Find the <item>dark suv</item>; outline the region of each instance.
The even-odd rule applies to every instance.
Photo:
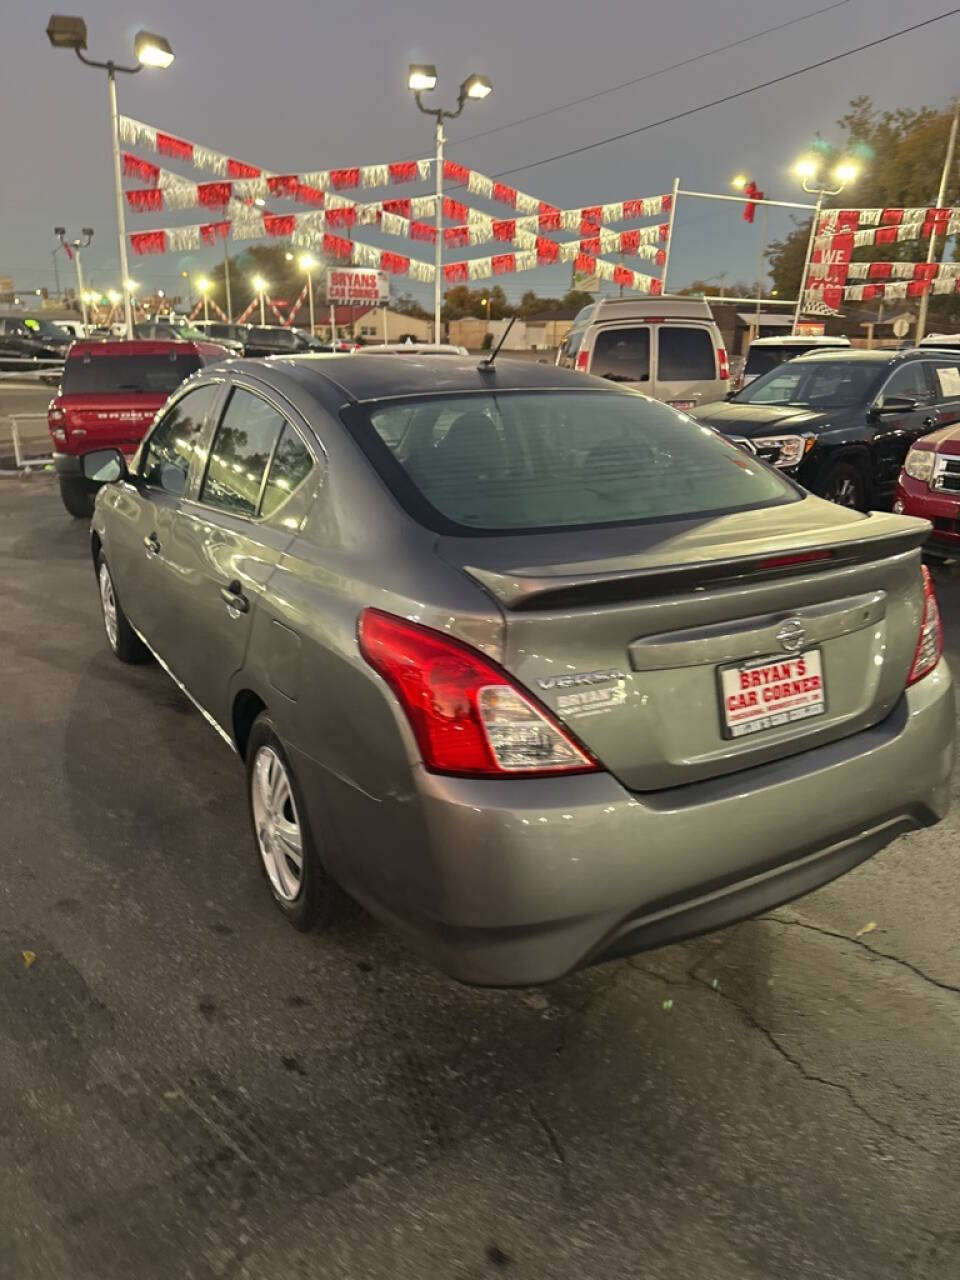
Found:
[[[693,415],[792,477],[805,488],[842,505],[863,510],[890,504],[901,466],[913,441],[939,427],[960,421],[960,353],[915,349],[906,351],[823,351],[801,356],[765,373],[728,400],[700,406]]]

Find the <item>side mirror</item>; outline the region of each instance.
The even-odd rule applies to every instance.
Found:
[[[82,458],[82,471],[85,478],[95,483],[102,484],[112,483],[127,478],[129,474],[126,460],[122,452],[116,449],[102,449],[85,454]]]
[[[880,415],[891,415],[911,412],[918,407],[918,400],[910,396],[896,395],[887,395],[879,403],[874,406],[874,412]]]

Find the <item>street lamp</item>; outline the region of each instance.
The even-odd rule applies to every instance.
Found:
[[[204,323],[209,323],[208,295],[213,286],[213,282],[207,277],[204,276],[196,278],[195,285],[202,297],[203,305]]]
[[[54,227],[54,233],[58,238],[68,257],[72,257],[75,264],[77,276],[77,290],[80,301],[82,321],[86,330],[88,323],[87,304],[88,300],[84,285],[81,258],[81,250],[87,248],[91,242],[94,232],[93,228],[87,227],[82,229],[83,240],[76,239],[71,241],[66,240],[66,229],[61,226]]]
[[[121,280],[126,280],[129,275],[128,267],[119,141],[116,84],[116,73],[136,74],[145,66],[164,69],[172,63],[174,55],[168,41],[162,36],[143,31],[137,33],[134,40],[134,51],[138,65],[130,67],[117,65],[113,60],[102,62],[87,58],[83,52],[87,46],[86,22],[82,17],[53,15],[46,29],[52,47],[72,49],[80,61],[89,66],[106,71],[108,76],[111,127],[111,144],[113,157]],[[133,337],[133,318],[129,292],[123,294],[126,337]]]
[[[298,260],[298,264],[301,270],[306,274],[308,287],[310,329],[311,337],[315,335],[315,305],[313,281],[313,272],[319,264],[315,258],[308,253],[303,253]]]
[[[443,217],[443,146],[445,139],[443,129],[443,120],[457,118],[462,112],[467,100],[482,100],[492,92],[492,85],[486,77],[476,74],[471,75],[461,83],[456,110],[450,111],[424,106],[421,93],[432,91],[436,88],[438,78],[435,66],[427,64],[410,65],[408,73],[408,87],[413,93],[419,110],[435,119],[436,123],[436,198],[435,221],[436,230],[434,307],[435,313],[434,336],[438,344],[441,340]]]
[[[856,181],[860,173],[860,166],[853,160],[842,160],[833,167],[832,175],[827,175],[821,156],[809,154],[800,158],[794,165],[794,172],[800,179],[804,191],[817,197],[798,293],[798,297],[791,331],[796,334],[802,313],[809,269],[818,228],[824,197],[839,195],[846,186]]]
[[[265,303],[264,296],[267,285],[267,281],[259,274],[251,278],[251,285],[258,295],[259,299],[260,319],[261,326],[265,326]]]

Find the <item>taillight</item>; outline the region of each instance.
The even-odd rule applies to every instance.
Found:
[[[52,424],[62,422],[65,418],[65,414],[61,409],[54,407],[50,407],[48,411],[48,422]]]
[[[724,346],[717,347],[718,373],[719,380],[729,380],[730,374],[728,356]]]
[[[579,371],[587,372],[589,364],[589,353],[585,350],[580,350],[577,355],[576,364],[576,369]]]
[[[932,671],[939,661],[943,648],[942,622],[931,575],[926,565],[922,567],[924,590],[924,606],[919,638],[912,666],[907,681],[908,687],[914,684]]]
[[[600,765],[555,721],[550,712],[524,691],[503,670],[469,646],[433,630],[369,607],[359,616],[358,639],[362,656],[390,685],[408,718],[426,767],[433,772],[471,776],[530,776],[598,771]]]

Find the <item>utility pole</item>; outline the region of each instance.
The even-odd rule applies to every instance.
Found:
[[[952,169],[960,114],[960,99],[955,106],[940,183],[936,204],[937,209],[943,208],[946,190]],[[927,284],[927,291],[921,296],[915,340],[918,344],[925,334],[930,293],[933,287],[932,281]],[[927,259],[927,263],[932,265],[937,259],[936,233],[930,235]]]

